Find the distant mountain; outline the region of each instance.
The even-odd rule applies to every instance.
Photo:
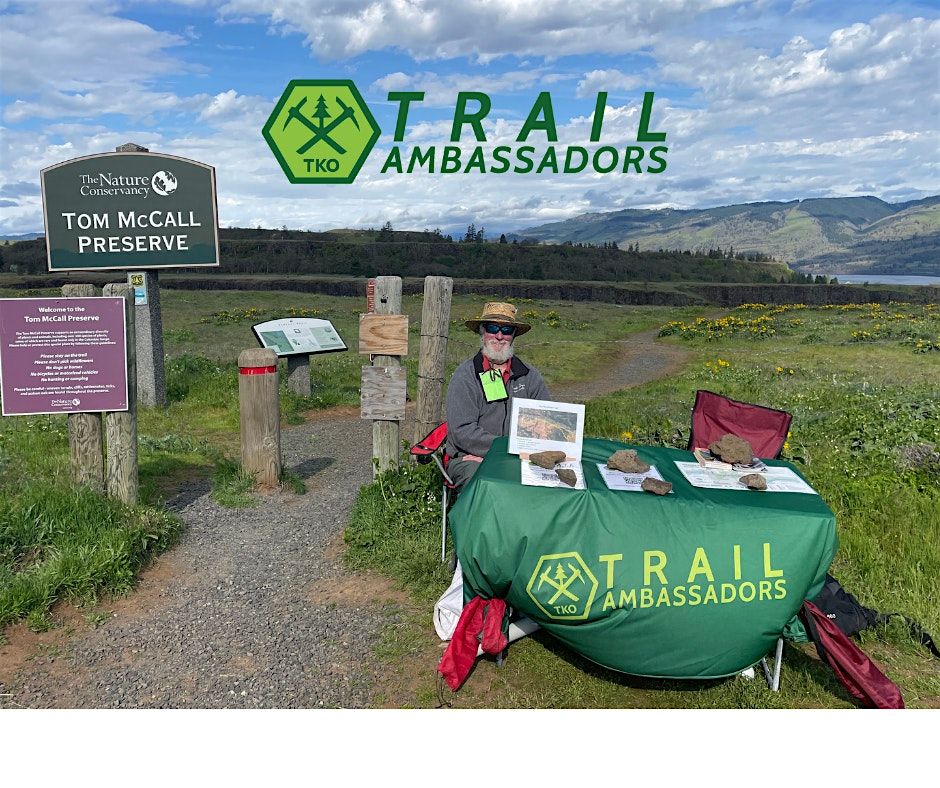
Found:
[[[710,249],[748,253],[760,251],[805,272],[834,274],[873,273],[904,275],[940,275],[940,195],[894,205],[871,196],[865,197],[809,199],[789,202],[759,202],[695,210],[631,209],[607,213],[583,214],[571,219],[523,229],[508,238],[531,238],[550,243],[592,243],[615,242],[622,248],[638,243],[640,250],[677,249],[706,252]]]
[[[16,234],[0,235],[0,242],[13,242],[25,240],[32,240],[44,237],[44,233],[24,233],[22,234]]]

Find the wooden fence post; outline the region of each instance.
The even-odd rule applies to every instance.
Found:
[[[418,441],[444,420],[443,389],[448,338],[453,281],[450,277],[428,276],[425,280],[417,387],[417,399],[413,443]]]
[[[104,492],[104,460],[102,436],[102,413],[74,413],[68,415],[68,431],[72,480],[77,484],[88,486],[97,492]],[[68,284],[62,286],[62,296],[66,298],[75,297],[95,297],[95,287],[91,284]]]
[[[374,420],[373,425],[373,458],[378,461],[377,465],[373,463],[375,476],[389,469],[398,467],[400,450],[400,422],[396,420]],[[402,304],[402,279],[396,276],[380,276],[375,279],[375,314],[396,315],[401,314]],[[400,356],[374,355],[373,366],[390,368],[402,366]]]
[[[241,452],[241,462],[243,471],[254,476],[257,482],[263,486],[273,487],[279,485],[281,469],[280,432],[277,357],[275,351],[264,348],[255,348],[242,351],[238,357]]]
[[[105,413],[105,424],[107,444],[107,487],[108,495],[130,505],[137,505],[139,492],[138,471],[137,397],[135,319],[134,288],[128,283],[104,285],[104,296],[123,297],[125,301],[125,325],[126,339],[128,407],[127,411],[113,411]]]

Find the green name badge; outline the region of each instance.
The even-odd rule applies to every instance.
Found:
[[[508,397],[502,375],[496,370],[492,369],[479,374],[485,397],[487,402],[492,402],[505,399]]]

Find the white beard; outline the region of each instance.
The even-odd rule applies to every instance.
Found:
[[[488,340],[485,336],[481,336],[481,348],[484,356],[488,358],[491,363],[496,364],[501,364],[512,358],[514,354],[514,343],[510,343],[504,346],[500,346],[499,340]]]

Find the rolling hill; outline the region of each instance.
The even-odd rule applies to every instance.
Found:
[[[534,238],[544,243],[593,243],[615,242],[622,247],[639,244],[639,250],[686,249],[705,252],[718,248],[746,253],[761,252],[806,273],[853,274],[940,275],[940,195],[893,205],[870,195],[866,197],[809,199],[789,202],[762,202],[692,210],[660,209],[631,209],[607,213],[583,214],[568,220],[526,228],[508,238]]]

